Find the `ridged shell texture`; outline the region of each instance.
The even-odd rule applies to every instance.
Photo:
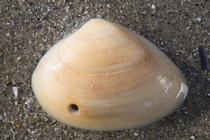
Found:
[[[159,120],[168,115],[180,105],[186,97],[188,90],[185,79],[180,71],[171,61],[168,57],[149,41],[143,37],[119,25],[111,23],[107,21],[99,19],[93,19],[88,22],[77,31],[69,36],[60,41],[47,52],[40,61],[35,70],[32,77],[32,87],[35,95],[39,103],[47,113],[59,121],[74,127],[92,130],[102,130],[106,131],[113,130],[121,130],[143,126]]]

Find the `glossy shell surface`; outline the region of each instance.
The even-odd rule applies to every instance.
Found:
[[[107,21],[99,19],[93,19],[88,22],[77,31],[57,43],[45,54],[38,64],[32,76],[32,87],[35,95],[39,103],[47,113],[59,121],[74,127],[91,130],[100,130],[104,131],[115,130],[121,130],[143,126],[159,120],[173,112],[183,101],[187,95],[188,90],[185,79],[180,71],[171,61],[168,57],[149,41],[143,37],[119,25],[111,23]]]

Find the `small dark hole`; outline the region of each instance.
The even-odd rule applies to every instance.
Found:
[[[70,112],[75,113],[77,113],[79,111],[79,107],[75,104],[71,104],[69,108]]]

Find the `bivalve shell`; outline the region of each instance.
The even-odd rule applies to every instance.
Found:
[[[168,115],[180,105],[186,97],[188,90],[185,79],[180,71],[171,61],[168,57],[149,41],[143,37],[119,25],[111,23],[107,21],[99,19],[93,19],[88,22],[76,32],[60,41],[47,52],[40,61],[35,70],[32,76],[32,87],[35,95],[39,103],[47,113],[59,121],[74,127],[92,130],[102,130],[106,131],[113,130],[121,130],[143,126],[159,120]]]

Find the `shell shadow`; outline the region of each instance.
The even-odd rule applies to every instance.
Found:
[[[208,76],[210,72],[206,72],[201,70],[198,68],[194,67],[187,63],[173,58],[170,58],[181,70],[185,76],[189,90],[188,94],[185,100],[180,106],[177,110],[176,110],[170,115],[164,118],[157,122],[141,128],[136,128],[140,133],[144,132],[148,133],[151,129],[152,127],[152,132],[159,136],[162,134],[158,133],[162,130],[164,135],[164,131],[166,131],[166,127],[169,129],[176,128],[178,132],[178,133],[182,133],[186,136],[185,131],[191,132],[195,131],[191,128],[193,127],[205,124],[206,119],[209,115],[205,112],[208,112],[210,108],[209,103],[208,89],[210,86],[210,81]]]

